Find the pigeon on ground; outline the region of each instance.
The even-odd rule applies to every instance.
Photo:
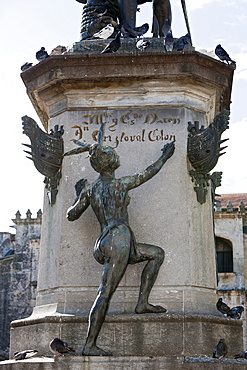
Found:
[[[137,41],[136,45],[137,49],[143,52],[145,50],[151,45],[149,41],[147,40],[141,39]]]
[[[14,352],[13,356],[15,360],[21,360],[29,358],[35,356],[38,352],[38,350],[23,350],[25,351],[18,352]]]
[[[27,62],[21,66],[21,71],[23,72],[27,70],[32,67],[33,63],[29,63]]]
[[[218,302],[216,303],[216,307],[218,311],[222,313],[223,315],[227,315],[229,317],[236,319],[240,319],[241,317],[242,312],[244,311],[244,307],[240,306],[238,306],[231,308],[226,304],[222,301],[222,298],[219,298]]]
[[[72,348],[70,346],[69,348],[67,343],[58,338],[55,338],[50,342],[49,346],[52,353],[57,356],[66,354],[67,353],[74,352],[76,351]]]
[[[107,2],[105,2],[105,3],[101,5],[96,7],[96,8],[89,12],[89,15],[92,16],[92,15],[97,17],[101,17],[105,15],[107,12],[109,7],[109,3]]]
[[[58,45],[57,47],[56,47],[52,50],[50,55],[60,55],[68,50],[67,49],[65,46]]]
[[[164,46],[166,51],[169,52],[173,51],[174,43],[173,34],[172,36],[172,31],[170,30],[167,34],[164,41]]]
[[[220,339],[218,343],[214,349],[213,352],[213,358],[218,358],[220,360],[224,358],[222,357],[225,357],[227,353],[227,347],[225,343],[225,341],[224,339]]]
[[[48,53],[47,52],[44,47],[40,47],[42,48],[36,53],[36,59],[39,61],[41,61],[49,57]]]
[[[229,63],[230,61],[232,65],[237,63],[231,59],[228,53],[224,50],[220,44],[218,45],[217,45],[215,49],[215,53],[219,58],[220,60],[225,61],[226,61],[228,65]]]
[[[191,39],[189,34],[188,33],[184,36],[182,36],[177,40],[176,47],[177,51],[183,51],[186,45],[191,45]]]
[[[166,19],[164,23],[162,28],[162,32],[165,38],[168,33],[169,31],[170,33],[171,26],[168,21],[168,19]]]
[[[245,351],[241,353],[234,356],[234,359],[242,358],[247,359],[247,351]]]
[[[129,37],[134,38],[139,37],[143,35],[148,31],[149,27],[148,23],[144,23],[143,25],[139,27],[131,28],[128,24],[124,23],[121,27],[121,32],[124,37]]]
[[[107,39],[113,34],[114,30],[114,28],[112,24],[109,24],[107,25],[98,32],[97,31],[94,35],[93,33],[93,37],[103,39]]]
[[[120,31],[119,31],[116,36],[115,39],[112,40],[104,49],[101,53],[101,54],[106,53],[114,53],[120,48],[121,44],[121,39],[120,41],[121,33]]]

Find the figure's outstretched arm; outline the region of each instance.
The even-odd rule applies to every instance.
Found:
[[[67,211],[67,217],[68,221],[73,221],[78,219],[81,215],[88,207],[90,203],[90,199],[87,191],[83,190],[85,191],[82,191],[78,199],[75,204],[70,207]]]
[[[137,173],[135,175],[131,176],[127,176],[122,178],[123,183],[124,183],[128,190],[132,189],[144,183],[150,179],[157,174],[165,163],[173,154],[175,149],[175,145],[174,141],[172,142],[167,144],[163,147],[162,152],[163,152],[159,159],[155,161],[152,165],[148,166],[143,172]]]

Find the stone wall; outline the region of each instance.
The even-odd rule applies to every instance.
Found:
[[[35,304],[37,280],[37,265],[39,257],[40,234],[41,230],[42,214],[39,210],[36,218],[32,218],[31,210],[28,210],[25,218],[21,218],[19,210],[16,214],[16,218],[12,220],[15,224],[16,234],[4,233],[0,233],[0,350],[5,350],[9,348],[10,326],[11,321],[25,317],[30,315]]]
[[[223,298],[223,301],[231,307],[241,305],[245,307],[245,311],[242,316],[243,320],[244,348],[247,343],[246,324],[246,286],[245,282],[246,276],[245,270],[246,260],[246,254],[247,240],[246,236],[247,230],[246,226],[247,224],[247,193],[242,193],[240,194],[224,194],[217,198],[214,216],[215,222],[215,231],[216,237],[222,238],[230,242],[232,246],[233,260],[233,272],[223,272],[219,273],[218,296]]]

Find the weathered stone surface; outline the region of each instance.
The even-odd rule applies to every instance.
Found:
[[[225,338],[228,348],[228,356],[232,357],[243,348],[242,325],[242,321],[213,316],[154,314],[146,314],[144,315],[108,315],[102,328],[98,341],[98,345],[105,350],[111,351],[116,356],[178,356],[182,355],[191,356],[212,356],[213,349],[221,337]],[[66,341],[76,350],[76,354],[80,356],[86,337],[88,317],[62,316],[51,316],[34,320],[30,318],[13,322],[11,331],[14,331],[11,341],[11,352],[30,347],[30,337],[32,337],[32,343],[35,343],[40,355],[50,355],[49,344],[50,340],[57,336]]]
[[[84,40],[81,42],[77,42],[73,44],[69,52],[73,53],[92,54],[100,54],[103,49],[108,45],[111,40],[110,39],[102,40],[98,40]],[[143,52],[137,49],[136,46],[138,39],[132,38],[121,38],[121,46],[119,50],[118,48],[118,53],[123,53],[142,54]],[[159,54],[163,51],[164,55],[166,52],[164,46],[164,38],[156,38],[150,37],[152,38],[145,37],[145,40],[147,40],[151,43],[148,49],[148,52],[158,52]],[[193,51],[195,50],[193,46],[188,45],[186,48],[186,51]]]
[[[3,370],[80,370],[128,370],[192,370],[230,370],[247,369],[247,365],[244,361],[230,360],[224,360],[221,362],[212,358],[208,358],[176,356],[150,357],[146,356],[112,357],[76,357],[72,357],[52,359],[44,357],[39,359],[35,358],[29,360],[17,361],[5,361],[0,364],[0,369]]]
[[[170,87],[180,82],[181,90],[187,85],[211,87],[214,91],[211,95],[211,99],[215,100],[216,106],[207,107],[206,113],[211,114],[211,118],[222,110],[229,108],[233,72],[233,68],[217,60],[195,51],[196,52],[152,53],[146,52],[139,55],[132,55],[121,53],[100,55],[75,53],[51,56],[43,62],[22,73],[22,78],[27,88],[27,92],[46,130],[49,120],[53,115],[49,108],[56,103],[62,114],[68,107],[71,95],[65,93],[77,92],[85,90],[84,94],[88,91],[88,97],[92,98],[96,92],[102,94],[107,93],[107,87],[112,86],[117,88],[115,92],[119,98],[117,108],[127,104],[122,100],[127,94],[129,98],[128,89],[124,95],[124,87],[133,88],[135,82],[166,80]],[[80,103],[81,109],[85,104],[93,107],[102,106],[98,101],[96,105],[90,100],[86,99]],[[148,92],[142,89],[137,92],[144,98]],[[154,104],[149,99],[149,104]],[[139,103],[144,99],[138,99]],[[204,95],[200,94],[203,99]]]
[[[28,316],[32,313],[32,309],[35,304],[37,276],[37,264],[39,249],[41,222],[41,217],[35,218],[30,217],[22,219],[20,218],[13,220],[17,224],[16,235],[0,233],[0,322],[0,349],[5,350],[9,348],[10,325],[11,321]]]
[[[78,132],[82,133],[82,139],[92,143],[101,118],[107,120],[105,143],[116,147],[122,164],[116,176],[134,173],[145,168],[158,157],[163,144],[176,138],[176,151],[166,169],[159,174],[156,180],[144,185],[131,193],[131,203],[129,207],[130,223],[138,241],[150,243],[164,247],[166,258],[151,296],[153,303],[164,304],[170,312],[215,314],[215,276],[214,263],[206,265],[205,260],[214,260],[211,205],[210,200],[202,207],[197,204],[188,172],[187,153],[187,122],[195,120],[207,125],[218,111],[229,106],[231,84],[233,69],[197,52],[179,53],[144,53],[132,56],[124,54],[87,56],[74,53],[49,58],[22,75],[29,95],[37,111],[42,111],[41,121],[46,125],[45,115],[50,118],[49,126],[65,124],[65,151],[73,148],[72,139],[79,139]],[[82,176],[92,182],[96,177],[84,155],[64,158],[63,173],[56,205],[50,208],[45,205],[42,238],[43,245],[41,257],[37,305],[56,303],[58,312],[79,315],[87,314],[95,297],[101,274],[101,267],[92,258],[92,246],[99,233],[99,227],[91,208],[77,221],[72,224],[65,219],[66,209],[72,204],[75,196],[74,185]],[[129,268],[112,300],[110,312],[133,312],[136,302],[142,265],[129,266]],[[185,184],[181,192],[181,184]]]

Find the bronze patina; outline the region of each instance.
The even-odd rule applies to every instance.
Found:
[[[31,141],[31,145],[27,144],[22,144],[28,147],[32,151],[24,151],[31,157],[26,157],[33,161],[36,168],[39,172],[45,176],[45,183],[48,190],[49,203],[52,205],[55,204],[56,198],[58,191],[57,187],[61,178],[61,171],[64,149],[64,145],[62,137],[64,131],[62,125],[60,128],[56,124],[49,134],[40,129],[35,120],[27,116],[22,117],[23,133],[27,135]]]
[[[141,35],[139,34],[141,27],[136,27],[136,14],[138,9],[138,5],[148,2],[151,2],[152,0],[106,0],[108,1],[100,0],[75,0],[81,3],[85,4],[83,8],[81,28],[81,40],[93,38],[94,34],[103,28],[108,24],[113,24],[117,32],[124,27],[124,37],[136,37]],[[154,37],[163,37],[162,29],[166,21],[171,26],[172,17],[170,0],[153,0],[153,25],[152,30]],[[96,9],[101,9],[107,4],[106,12],[101,13]],[[116,33],[113,33],[111,37],[115,37]]]
[[[220,145],[229,139],[221,140],[221,136],[224,131],[229,128],[229,117],[230,113],[229,110],[224,110],[216,115],[212,123],[206,128],[201,124],[201,128],[198,121],[193,122],[195,123],[188,122],[188,129],[189,133],[187,145],[188,157],[189,160],[194,169],[189,172],[195,185],[194,189],[197,195],[197,200],[202,204],[206,202],[207,186],[209,186],[211,176],[209,172],[216,166],[219,156],[223,155],[222,150],[226,149]]]
[[[81,190],[79,196],[74,204],[67,210],[67,217],[70,222],[79,218],[87,208],[91,206],[101,226],[101,233],[94,244],[94,257],[103,267],[102,278],[98,293],[89,315],[89,324],[86,342],[83,350],[82,355],[111,355],[95,345],[107,312],[111,298],[118,286],[126,270],[127,265],[147,261],[142,273],[138,302],[134,311],[139,314],[152,313],[163,313],[167,310],[161,306],[154,306],[148,302],[150,292],[153,286],[164,258],[164,252],[162,248],[153,245],[136,242],[134,234],[129,225],[127,208],[130,201],[128,192],[149,180],[159,172],[167,160],[173,155],[175,148],[174,142],[166,144],[162,150],[162,155],[142,172],[129,176],[122,177],[118,179],[115,178],[115,171],[120,165],[119,157],[113,148],[101,145],[101,139],[98,143],[92,145],[82,144],[77,152],[89,151],[90,162],[93,169],[99,173],[99,177],[91,184],[87,184],[84,180],[76,184],[76,188]],[[76,154],[76,149],[65,154]]]

